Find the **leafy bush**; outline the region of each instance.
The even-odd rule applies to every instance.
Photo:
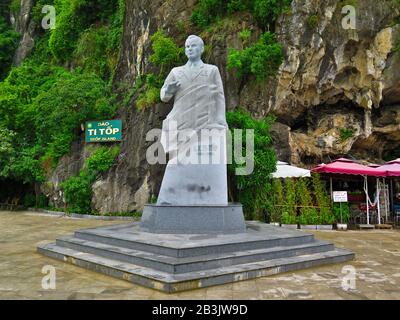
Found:
[[[96,179],[96,176],[100,173],[108,171],[111,167],[116,157],[120,151],[119,146],[110,148],[102,147],[98,149],[86,160],[85,165],[78,176],[72,176],[62,183],[61,186],[64,191],[64,196],[68,207],[68,211],[81,214],[86,213],[91,213],[92,185]]]
[[[38,142],[46,148],[46,154],[50,156],[56,161],[63,155],[69,151],[71,143],[75,137],[74,130],[79,130],[79,125],[89,119],[104,118],[108,118],[114,114],[114,106],[107,100],[107,88],[104,82],[95,75],[73,74],[68,79],[57,81],[48,92],[41,93],[35,100],[32,105],[33,110],[35,110],[35,124]]]
[[[254,130],[254,171],[249,175],[235,175],[236,169],[242,167],[242,164],[234,163],[228,166],[228,171],[230,175],[231,189],[233,196],[236,200],[241,202],[244,206],[244,212],[247,219],[260,218],[263,216],[263,211],[268,209],[268,204],[267,200],[271,186],[270,179],[270,174],[276,170],[276,157],[275,152],[272,146],[272,140],[270,136],[270,128],[274,120],[271,116],[258,120],[256,120],[251,117],[250,113],[241,109],[234,112],[228,112],[226,118],[233,136],[233,129],[243,129],[243,134],[242,139],[243,143],[242,148],[242,155],[246,153],[246,139],[245,135],[247,130]],[[251,154],[246,156],[253,156]]]
[[[276,74],[277,71],[283,60],[282,46],[277,42],[274,35],[268,32],[265,32],[256,43],[242,50],[230,49],[228,54],[227,69],[235,69],[238,77],[246,77],[250,75],[254,75],[258,81],[262,81]]]
[[[76,48],[80,33],[92,25],[100,22],[104,23],[114,17],[114,13],[119,11],[118,6],[123,3],[118,0],[56,0],[55,2],[57,13],[57,23],[56,28],[52,30],[49,45],[51,51],[56,59],[63,62],[69,60]]]
[[[227,13],[231,14],[232,13],[249,9],[252,4],[252,0],[200,0],[195,8],[192,13],[191,20],[194,24],[202,28],[205,28],[213,22],[219,19]]]
[[[21,7],[21,0],[12,0],[10,6],[10,11],[14,13],[18,13],[20,11]]]
[[[87,159],[85,164],[87,169],[92,172],[100,173],[107,172],[112,166],[116,157],[120,152],[120,146],[115,146],[111,148],[105,147],[100,147]]]
[[[315,14],[310,16],[307,19],[307,23],[310,28],[314,29],[318,27],[320,20],[319,16]]]
[[[354,130],[352,129],[345,128],[341,128],[340,131],[340,140],[343,142],[349,139],[350,138],[354,135]]]
[[[136,101],[136,106],[138,110],[143,110],[161,101],[160,98],[160,91],[164,81],[162,79],[166,77],[166,72],[170,70],[172,66],[176,65],[183,60],[184,52],[184,48],[179,48],[172,38],[166,36],[163,31],[159,30],[151,36],[152,44],[152,53],[149,59],[155,66],[160,67],[159,75],[155,75],[151,73],[144,76],[144,77],[137,80],[135,87],[126,99],[128,100],[135,94],[140,91],[142,91]]]
[[[173,39],[165,35],[163,31],[159,30],[151,36],[152,44],[152,48],[153,54],[149,58],[150,62],[154,63],[156,65],[161,67],[160,75],[161,73],[162,75],[164,71],[171,68],[171,66],[179,62],[182,58],[184,51],[184,49],[177,46]]]
[[[14,53],[17,48],[19,42],[20,34],[13,30],[12,27],[7,24],[4,18],[0,15],[0,80],[4,78],[8,71],[11,65]]]
[[[334,221],[334,216],[332,210],[331,204],[331,200],[326,190],[321,181],[319,174],[314,173],[312,176],[312,181],[316,203],[319,208],[319,224],[332,224]]]
[[[282,223],[287,224],[293,224],[297,223],[297,219],[296,198],[296,192],[295,183],[294,179],[290,178],[289,179],[285,179],[285,189],[286,193],[285,200],[285,204],[284,211],[282,215]]]
[[[272,27],[279,16],[288,9],[291,3],[291,0],[254,0],[253,10],[253,14],[256,19],[261,27],[265,29],[272,29]]]
[[[281,222],[282,215],[284,210],[284,195],[282,183],[281,179],[273,179],[272,182],[272,186],[269,198],[271,205],[269,209],[271,222]]]
[[[107,86],[101,79],[94,75],[71,74],[62,68],[52,66],[47,64],[37,65],[28,62],[19,67],[12,70],[4,82],[0,83],[0,127],[15,132],[13,151],[3,163],[2,175],[22,180],[26,182],[43,181],[45,172],[53,168],[59,158],[70,150],[70,144],[80,132],[80,124],[90,119],[110,117],[114,114],[114,105]]]
[[[33,194],[27,193],[23,198],[22,205],[26,208],[34,207],[36,204],[36,196]]]
[[[335,220],[338,223],[348,223],[350,218],[350,211],[349,204],[347,203],[334,203],[333,208]]]
[[[81,171],[80,175],[71,177],[61,184],[62,189],[63,187],[65,200],[68,206],[68,211],[78,213],[83,213],[90,212],[91,210],[92,189],[91,187],[96,177],[91,172],[87,171]]]
[[[74,57],[78,65],[82,67],[83,71],[90,73],[94,73],[104,78],[108,70],[107,57],[108,35],[109,29],[103,26],[98,28],[93,27],[86,30],[81,34],[79,40],[78,40],[76,49],[74,53]]]
[[[300,211],[299,222],[300,224],[309,225],[315,225],[319,223],[319,217],[316,208],[313,208],[313,202],[312,195],[310,191],[309,180],[305,178],[301,178],[296,181],[296,194],[297,202],[300,207]]]

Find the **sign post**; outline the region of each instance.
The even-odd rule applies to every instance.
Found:
[[[340,203],[340,207],[341,223],[343,223],[342,220],[342,207],[341,203],[344,202],[348,202],[348,196],[347,191],[333,191],[333,200],[334,202],[338,202]]]
[[[122,120],[104,120],[102,121],[92,121],[86,122],[85,131],[85,143],[97,142],[95,143],[102,142],[116,142],[122,140]]]

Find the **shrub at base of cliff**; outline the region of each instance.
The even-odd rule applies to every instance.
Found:
[[[271,187],[270,174],[276,170],[276,157],[275,152],[272,146],[272,140],[270,134],[270,128],[274,120],[271,116],[258,120],[253,119],[247,111],[240,109],[237,111],[227,113],[227,121],[233,137],[234,137],[233,129],[242,129],[242,150],[241,154],[246,157],[251,157],[253,154],[246,154],[246,130],[254,130],[254,171],[248,175],[236,175],[236,168],[243,168],[243,164],[237,164],[233,158],[233,164],[228,166],[230,185],[230,195],[232,199],[243,204],[245,216],[247,220],[256,219],[263,220],[264,214],[268,208],[268,198]]]
[[[263,81],[270,77],[275,75],[283,60],[282,46],[277,42],[274,35],[268,32],[262,34],[259,40],[254,44],[242,50],[229,49],[227,65],[228,70],[233,69],[235,70],[238,77],[242,78],[246,78],[251,75],[255,77],[257,81]]]
[[[120,151],[119,145],[111,148],[103,147],[98,149],[86,160],[85,165],[78,176],[71,177],[62,183],[61,186],[64,191],[64,195],[67,206],[67,211],[70,212],[83,214],[92,212],[91,206],[92,194],[92,186],[95,181],[98,174],[108,171],[112,166],[116,157]]]

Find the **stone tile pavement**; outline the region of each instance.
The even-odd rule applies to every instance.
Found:
[[[343,264],[331,265],[230,284],[175,294],[166,294],[103,275],[36,254],[36,246],[42,242],[53,242],[58,236],[71,234],[78,229],[125,223],[121,221],[105,221],[77,219],[44,215],[30,212],[10,212],[0,211],[0,299],[194,299],[198,300],[213,299],[385,299],[400,299],[400,230],[349,231],[345,232],[329,231],[315,231],[316,238],[334,242],[336,246],[353,250],[356,254],[356,260]],[[56,270],[56,290],[43,290],[41,284],[43,276],[42,269],[46,265],[53,265]],[[346,291],[342,286],[343,278],[347,273],[342,273],[343,266],[354,266],[356,273],[355,288]]]

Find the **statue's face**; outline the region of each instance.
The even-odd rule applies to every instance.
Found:
[[[185,48],[185,53],[189,60],[195,60],[200,59],[204,49],[200,42],[196,39],[189,39],[186,41]]]

